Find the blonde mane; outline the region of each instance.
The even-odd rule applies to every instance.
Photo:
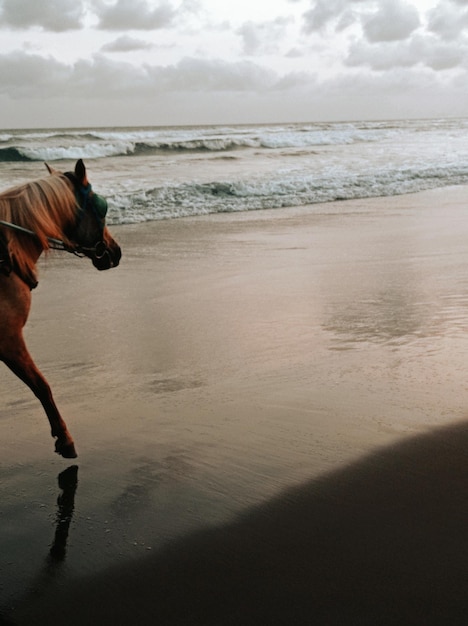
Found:
[[[57,175],[51,175],[46,178],[15,187],[0,193],[0,219],[35,232],[36,237],[5,228],[3,230],[8,240],[9,251],[20,273],[24,276],[35,276],[34,270],[38,255],[42,251],[47,251],[51,248],[47,237],[65,240],[64,228],[73,222],[76,212],[76,202],[75,197],[64,177]]]

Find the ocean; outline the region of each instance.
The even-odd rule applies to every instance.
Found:
[[[60,171],[71,170],[77,158],[84,158],[93,187],[109,201],[108,224],[123,224],[225,212],[258,210],[310,205],[331,201],[394,195],[441,187],[468,183],[468,119],[421,120],[226,126],[56,129],[0,131],[0,190],[45,175],[44,160]]]

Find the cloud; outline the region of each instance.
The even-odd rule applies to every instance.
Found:
[[[420,24],[419,12],[413,4],[399,0],[316,0],[310,10],[304,13],[304,31],[308,33],[319,32],[330,26],[337,32],[342,31],[355,24],[361,25],[365,36],[370,41],[376,42],[381,41],[393,41],[406,39]]]
[[[148,74],[151,78],[153,83],[163,90],[192,91],[208,91],[212,92],[223,91],[233,92],[258,91],[274,89],[278,82],[278,77],[275,72],[248,61],[230,62],[215,59],[205,60],[194,58],[184,58],[177,65],[165,67],[147,67]]]
[[[236,32],[241,36],[243,43],[243,53],[248,56],[273,53],[278,51],[280,43],[286,33],[287,26],[292,21],[287,18],[278,17],[277,19],[261,23],[257,23],[250,21],[244,23]]]
[[[293,47],[288,50],[285,55],[287,58],[291,58],[291,59],[304,57],[304,51],[297,47]],[[295,1],[293,0],[289,0],[290,2]]]
[[[54,59],[23,52],[15,52],[10,54],[0,55],[0,93],[15,99],[30,98],[40,98],[46,93],[48,97],[83,98],[88,100],[92,98],[129,97],[133,98],[154,96],[166,92],[260,92],[264,90],[284,89],[284,78],[280,78],[275,72],[250,62],[229,62],[218,60],[202,60],[194,58],[185,58],[175,65],[164,66],[146,65],[138,68],[131,64],[112,60],[98,54],[92,60],[82,60],[72,65],[68,65]]]
[[[345,63],[349,66],[367,66],[376,71],[386,71],[395,68],[413,67],[418,65],[425,66],[437,72],[464,66],[467,56],[467,50],[457,45],[444,43],[430,35],[418,35],[405,42],[390,42],[378,46],[361,41],[352,45]]]
[[[16,52],[6,55],[0,55],[0,74],[2,78],[0,82],[0,92],[8,95],[16,99],[27,98],[41,94],[50,94],[52,90],[57,90],[61,86],[65,86],[70,76],[69,68],[53,59],[46,59],[37,55],[30,55],[23,52]]]
[[[395,67],[410,67],[415,65],[419,62],[419,58],[406,46],[402,46],[398,43],[375,47],[360,40],[351,46],[348,56],[345,60],[345,64],[351,67],[366,66],[378,71],[388,70]]]
[[[326,0],[317,0],[312,9],[304,15],[304,30],[321,32],[321,39],[326,49],[331,50],[327,40],[331,35],[329,30],[334,30],[340,42],[336,55],[330,58],[329,63],[335,63],[334,70],[338,70],[340,61],[347,68],[367,67],[380,72],[390,71],[394,68],[427,68],[439,73],[457,69],[463,69],[468,66],[468,41],[463,35],[463,30],[468,27],[468,0],[441,0],[437,6],[425,14],[415,0]],[[325,37],[324,28],[329,29]]]
[[[109,43],[104,45],[101,49],[102,52],[128,52],[140,50],[146,50],[150,49],[154,47],[151,43],[138,39],[125,35],[124,35]]]
[[[462,115],[468,105],[465,72],[436,72],[431,66],[430,45],[438,39],[434,36],[425,43],[409,40],[400,45],[396,42],[378,45],[363,42],[362,54],[386,49],[387,61],[380,57],[380,65],[386,65],[386,71],[370,71],[362,58],[362,66],[348,67],[338,75],[324,79],[309,73],[291,72],[281,76],[276,72],[253,62],[229,62],[212,59],[204,60],[188,57],[172,65],[148,65],[139,67],[101,55],[72,64],[21,52],[0,55],[0,101],[5,127],[31,125],[31,111],[34,110],[34,125],[87,125],[177,123],[244,123],[286,120],[291,121],[347,119],[383,119],[398,116],[411,117],[444,115],[447,110]],[[411,64],[418,56],[414,52],[418,45],[425,50],[426,65]],[[399,57],[397,66],[391,67],[391,54],[406,49],[407,58]],[[449,52],[455,48],[447,45],[444,63],[449,64]],[[440,52],[435,48],[434,57]]]
[[[311,9],[304,14],[304,30],[308,33],[319,31],[325,28],[329,23],[340,15],[346,7],[346,0],[316,0],[312,9]]]
[[[440,3],[428,13],[428,30],[438,35],[443,39],[448,40],[454,40],[458,38],[462,32],[468,25],[468,10],[466,10],[467,3],[463,1],[456,2],[454,0],[451,2]],[[457,4],[461,7],[459,8],[455,5]]]
[[[263,98],[272,93],[312,93],[320,83],[320,96],[326,99],[328,90],[335,84],[343,86],[341,93],[358,91],[355,71],[340,75],[334,79],[318,81],[314,75],[302,72],[292,72],[281,75],[261,65],[248,61],[230,62],[217,59],[202,59],[187,57],[172,65],[146,65],[139,67],[101,55],[69,65],[53,59],[23,52],[0,55],[0,94],[19,100],[44,97],[94,100],[114,98],[120,100],[158,98],[165,94],[179,94],[184,93],[212,95],[226,93],[261,94]],[[394,76],[397,69],[417,84],[417,74],[409,70],[421,64],[420,72],[430,77],[436,87],[436,76],[441,70],[461,66],[468,61],[466,51],[457,50],[456,46],[437,43],[434,37],[417,37],[403,45],[393,42],[377,47],[365,42],[353,47],[347,60],[348,67],[369,67],[380,72],[364,72],[368,77],[368,93],[379,93],[385,75]]]
[[[145,83],[146,76],[144,72],[129,64],[113,62],[100,55],[89,61],[80,61],[73,65],[68,65],[54,59],[21,52],[15,52],[10,54],[0,55],[0,74],[3,78],[0,82],[0,93],[17,100],[43,97],[46,93],[49,98],[78,98],[83,97],[87,99],[105,96],[125,95],[133,87],[141,88]]]
[[[0,0],[0,25],[11,27],[17,29],[26,29],[32,27],[40,27],[46,31],[60,32],[82,28],[85,11],[82,0]]]
[[[151,8],[146,0],[117,0],[113,5],[109,5],[101,3],[96,10],[99,21],[98,28],[105,30],[113,30],[117,31],[122,30],[152,30],[164,28],[170,26],[173,22],[176,16],[176,12],[171,3],[166,0],[160,0],[155,8]]]
[[[363,30],[366,37],[370,42],[400,41],[408,38],[420,25],[419,13],[414,6],[397,0],[386,0],[374,14],[368,19],[364,19],[363,24]]]

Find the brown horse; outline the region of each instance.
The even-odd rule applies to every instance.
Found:
[[[34,393],[40,401],[50,422],[52,437],[56,438],[55,446],[56,452],[67,458],[77,457],[73,440],[55,404],[49,385],[34,363],[26,347],[23,336],[23,329],[28,317],[31,301],[31,289],[37,285],[35,266],[41,253],[57,247],[91,259],[98,271],[118,266],[121,256],[121,249],[109,233],[105,223],[107,204],[104,198],[94,193],[88,181],[83,160],[76,162],[75,171],[62,174],[47,166],[51,175],[45,178],[10,189],[0,194],[0,290],[0,358]]]

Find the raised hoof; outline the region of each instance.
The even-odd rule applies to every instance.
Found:
[[[55,445],[55,452],[65,458],[76,458],[77,456],[76,450],[73,442],[69,443],[65,443],[58,440],[56,440]]]

